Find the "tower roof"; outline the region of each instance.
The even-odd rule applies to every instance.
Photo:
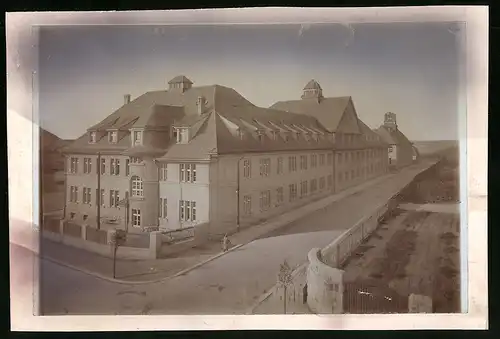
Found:
[[[193,84],[193,82],[191,81],[186,77],[182,75],[180,75],[175,77],[168,82],[168,84],[179,83],[186,83]]]
[[[313,79],[309,81],[303,89],[305,90],[310,89],[317,89],[321,90],[321,87],[318,82]]]

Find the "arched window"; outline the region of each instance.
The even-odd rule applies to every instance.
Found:
[[[131,183],[132,187],[131,188],[132,196],[141,197],[143,196],[143,182],[141,178],[137,176],[133,176],[131,179]]]

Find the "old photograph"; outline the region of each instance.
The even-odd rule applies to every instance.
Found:
[[[464,175],[463,122],[467,107],[460,97],[465,65],[462,53],[465,29],[464,22],[426,22],[267,24],[41,25],[32,32],[38,36],[36,78],[39,156],[37,197],[38,213],[37,310],[39,316],[90,315],[312,315],[467,313],[466,229],[467,189]],[[30,249],[11,243],[11,253],[22,253]]]

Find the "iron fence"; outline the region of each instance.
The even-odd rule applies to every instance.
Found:
[[[343,307],[344,313],[357,314],[374,314],[397,313],[408,313],[408,304],[409,296],[400,294],[396,291],[384,285],[375,283],[353,282],[344,283],[343,302]]]

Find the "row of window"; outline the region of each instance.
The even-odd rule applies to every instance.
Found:
[[[110,158],[109,174],[112,175],[116,175],[116,176],[120,175],[120,159]],[[83,174],[92,174],[92,158],[85,157],[83,160]],[[71,157],[70,160],[70,167],[69,172],[73,174],[77,174],[79,166],[79,158]],[[100,167],[99,164],[96,167],[96,173],[98,174],[100,168],[100,174],[102,175],[106,174],[106,159],[100,159]],[[133,161],[137,158],[132,158],[130,159],[126,159],[125,164],[125,174],[127,177],[130,173],[130,161]]]
[[[272,173],[271,166],[271,158],[264,158],[259,160],[260,168],[260,176],[268,176]],[[312,168],[318,167],[318,157],[319,159],[319,166],[325,166],[325,154],[314,154],[310,156],[310,163]],[[251,160],[246,158],[243,162],[243,176],[247,178],[251,178]],[[289,172],[293,172],[297,171],[297,156],[288,156],[288,166]],[[283,166],[283,157],[278,157],[276,163],[276,174],[280,175],[284,173]],[[300,170],[307,170],[308,166],[308,156],[303,154],[300,158]],[[327,165],[332,165],[333,159],[333,154],[328,154],[327,161]]]
[[[120,199],[120,194],[118,190],[109,190],[109,207],[118,207]],[[92,204],[92,188],[83,187],[82,192],[82,204]],[[70,186],[69,193],[69,202],[79,203],[79,190],[78,186]],[[105,190],[100,188],[100,191],[100,193],[98,189],[95,190],[95,203],[98,204],[100,198],[101,206],[105,208]]]
[[[192,163],[183,163],[179,165],[179,177],[181,182],[188,182],[192,183],[196,182],[196,164]],[[120,175],[120,159],[110,159],[110,166],[109,175]],[[142,159],[137,157],[133,157],[125,160],[125,175],[130,176],[130,164],[142,163]],[[167,164],[161,163],[159,167],[159,181],[165,181],[168,179],[168,169]],[[92,173],[92,158],[85,157],[83,160],[83,173],[88,174]],[[79,158],[73,157],[70,160],[70,173],[77,174],[79,165]],[[100,162],[101,175],[106,174],[106,159],[101,159]],[[99,165],[96,170],[98,172]]]
[[[379,162],[379,164],[372,164],[369,166],[358,168],[355,170],[347,171],[338,173],[338,178],[339,182],[351,180],[365,175],[365,173],[368,175],[372,174],[374,171],[378,171],[382,169],[382,166]]]
[[[312,195],[319,190],[325,189],[327,183],[330,189],[333,185],[333,178],[331,174],[326,177],[322,177],[318,179],[312,179],[309,181],[304,181],[300,182],[300,198],[306,197],[309,193],[309,188]],[[259,208],[261,212],[265,212],[271,208],[271,190],[260,191],[259,198]],[[252,214],[252,195],[245,195],[243,198],[243,214],[248,215]],[[289,202],[295,201],[298,197],[298,183],[288,184],[289,198]],[[284,188],[279,186],[276,190],[276,199],[275,206],[280,206],[284,201]]]
[[[142,145],[142,131],[133,131],[132,134],[132,139],[133,145]],[[108,142],[114,144],[118,143],[118,131],[108,131]],[[96,143],[97,141],[97,132],[93,131],[89,133],[89,143]]]
[[[378,157],[380,157],[383,155],[382,150],[376,149],[377,150],[373,150],[357,151],[347,152],[337,153],[337,160],[339,164],[343,162],[348,163],[349,161],[353,162],[358,161],[362,161],[366,159],[370,159]]]
[[[196,201],[179,200],[179,220],[184,221],[196,221]],[[159,217],[164,219],[168,218],[168,198],[159,198]]]

